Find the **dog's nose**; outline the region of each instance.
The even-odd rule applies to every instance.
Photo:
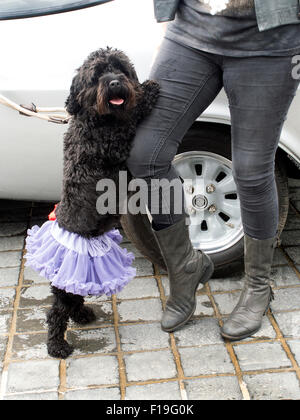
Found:
[[[109,83],[109,87],[113,89],[119,88],[120,86],[120,82],[117,80],[113,80]]]

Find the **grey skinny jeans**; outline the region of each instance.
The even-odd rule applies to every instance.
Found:
[[[174,211],[174,201],[171,201],[166,214],[156,214],[151,207],[151,193],[160,194],[160,209],[165,209],[164,191],[155,190],[155,186],[150,190],[151,179],[166,179],[171,181],[179,177],[171,163],[184,136],[197,117],[209,106],[223,87],[228,97],[231,115],[233,176],[235,180],[240,201],[243,226],[246,234],[257,239],[267,239],[275,236],[278,226],[278,199],[274,173],[275,155],[283,124],[299,83],[292,78],[292,57],[270,57],[266,56],[246,57],[231,57],[212,54],[187,47],[165,38],[151,71],[150,78],[159,81],[161,88],[159,99],[153,111],[139,126],[127,164],[129,170],[135,178],[144,178],[148,183],[149,209],[155,223],[161,225],[169,225],[175,223],[185,216],[183,200],[181,204],[182,211],[178,214]]]

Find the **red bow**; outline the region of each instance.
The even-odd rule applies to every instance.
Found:
[[[48,215],[48,219],[51,221],[55,221],[56,220],[56,216],[55,211],[57,207],[58,204],[56,204],[53,211]]]

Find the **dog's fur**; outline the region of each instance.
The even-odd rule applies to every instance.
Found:
[[[66,102],[67,112],[73,116],[64,138],[64,173],[62,198],[56,210],[56,216],[60,227],[88,238],[101,235],[115,227],[119,220],[119,215],[101,215],[97,212],[96,203],[98,196],[96,189],[97,182],[104,178],[113,179],[118,187],[119,170],[126,170],[126,163],[138,123],[150,113],[158,97],[159,87],[156,81],[147,81],[140,85],[132,63],[124,53],[115,49],[107,48],[98,50],[91,54],[79,69],[72,82],[69,96]],[[65,341],[64,336],[69,318],[80,324],[86,324],[95,320],[95,315],[91,309],[84,306],[84,299],[80,296],[73,295],[52,287],[55,300],[52,308],[48,314],[47,321],[49,327],[48,340],[48,352],[52,357],[67,358],[74,349]],[[109,102],[117,97],[125,100],[121,106]]]

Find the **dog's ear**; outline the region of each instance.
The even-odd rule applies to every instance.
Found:
[[[78,101],[78,96],[81,89],[81,86],[79,74],[78,74],[76,75],[75,75],[72,81],[72,82],[69,95],[65,103],[65,105],[67,112],[71,115],[75,115],[80,111],[81,107]]]

